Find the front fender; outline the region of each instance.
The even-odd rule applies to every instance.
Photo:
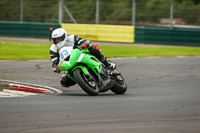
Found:
[[[80,68],[85,75],[89,75],[89,73],[87,69],[85,68],[87,67],[81,66],[77,66],[73,68],[72,71],[73,71],[78,68]]]

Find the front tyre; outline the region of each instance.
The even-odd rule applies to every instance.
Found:
[[[110,90],[114,93],[117,94],[124,94],[127,90],[127,85],[125,80],[123,76],[121,74],[117,76],[116,75],[115,84]]]
[[[96,79],[91,75],[90,76],[84,75],[84,73],[80,70],[82,69],[77,68],[79,69],[75,69],[73,72],[73,76],[75,80],[79,85],[88,95],[93,96],[97,96],[99,93],[99,89],[97,85]]]

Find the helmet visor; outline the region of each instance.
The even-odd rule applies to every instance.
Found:
[[[53,43],[56,44],[64,40],[65,39],[65,35],[64,33],[61,37],[53,38],[51,39],[53,39]]]
[[[53,38],[54,45],[55,44],[56,44],[60,42],[61,41],[63,41],[63,38],[61,37],[57,37],[59,38]]]

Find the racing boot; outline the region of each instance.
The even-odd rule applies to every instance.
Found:
[[[105,66],[113,70],[116,69],[116,65],[115,64],[111,62],[105,57],[103,61],[102,62]]]

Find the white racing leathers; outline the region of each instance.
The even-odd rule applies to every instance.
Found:
[[[54,44],[52,44],[50,48],[50,55],[52,62],[52,68],[54,72],[56,72],[56,68],[59,62],[59,48]],[[86,41],[84,40],[80,37],[76,35],[69,35],[67,38],[65,45],[66,46],[70,46],[74,48],[78,47],[79,46],[84,42]]]

